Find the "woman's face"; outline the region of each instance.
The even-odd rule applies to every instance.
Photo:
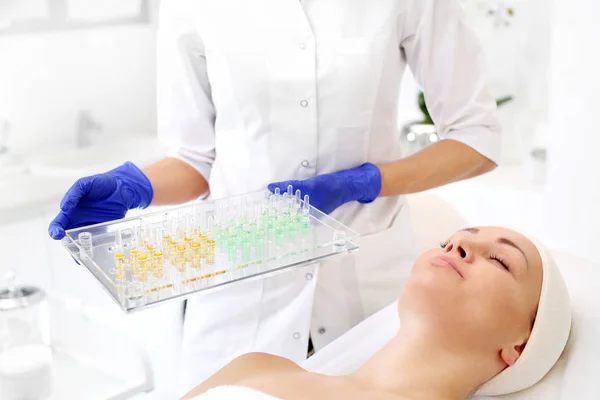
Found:
[[[497,227],[480,227],[462,230],[455,233],[439,247],[425,252],[417,259],[399,302],[399,311],[403,327],[421,329],[428,334],[437,336],[446,344],[460,351],[475,351],[479,354],[500,355],[497,361],[505,366],[514,363],[522,351],[531,331],[541,290],[542,264],[540,256],[534,244],[517,232]]]

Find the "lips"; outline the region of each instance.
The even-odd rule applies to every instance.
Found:
[[[451,258],[447,256],[437,256],[430,259],[430,263],[433,265],[440,267],[453,269],[460,277],[464,279],[464,276],[459,267],[457,263]]]

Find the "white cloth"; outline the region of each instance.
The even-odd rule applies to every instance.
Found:
[[[218,386],[203,393],[193,398],[195,400],[267,400],[282,400],[277,398],[256,390],[240,386]]]
[[[190,164],[210,182],[211,197],[216,198],[258,190],[275,181],[305,178],[357,166],[365,162],[381,163],[402,158],[397,124],[399,87],[407,65],[424,89],[428,107],[442,137],[461,141],[494,161],[498,159],[499,125],[494,114],[495,104],[485,85],[481,48],[463,21],[457,0],[330,0],[326,1],[236,0],[171,0],[162,2],[158,32],[158,121],[160,138],[173,149],[170,154]],[[412,233],[404,197],[387,197],[366,205],[349,202],[331,215],[362,234],[359,253],[324,262],[321,269],[312,266],[260,281],[241,284],[235,289],[198,296],[189,300],[184,330],[184,373],[189,375],[183,391],[203,380],[236,356],[249,351],[267,351],[299,362],[305,359],[309,329],[317,350],[396,298],[415,256],[412,250]]]
[[[554,259],[548,250],[532,236],[526,235],[534,243],[541,257],[543,268],[542,284],[538,308],[533,328],[524,350],[516,362],[511,367],[507,368],[484,385],[478,389],[477,394],[492,396],[508,394],[528,388],[540,381],[554,365],[565,348],[571,330],[571,303],[566,284]]]

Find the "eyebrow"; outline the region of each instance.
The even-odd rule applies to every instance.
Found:
[[[506,238],[502,237],[496,240],[496,242],[500,244],[507,245],[516,249],[521,252],[526,262],[526,266],[528,269],[528,259],[524,251],[517,245],[512,241]],[[467,228],[460,230],[462,231],[471,232],[469,233],[475,234],[479,233],[479,229],[475,228]]]

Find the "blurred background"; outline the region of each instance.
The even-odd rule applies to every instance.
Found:
[[[97,388],[94,396],[73,392],[73,398],[128,398],[149,388],[148,379],[154,390],[136,396],[159,399],[174,398],[179,332],[181,304],[169,305],[126,318],[82,268],[77,268],[60,243],[48,239],[47,226],[54,217],[63,194],[78,177],[106,171],[128,160],[142,166],[160,158],[164,151],[156,141],[155,41],[159,0],[0,0],[0,255],[0,279],[10,269],[17,271],[18,280],[56,292],[84,323],[92,315],[112,330],[115,342],[131,340],[142,347],[141,353],[132,352],[130,372],[139,368],[140,374],[115,381],[107,393],[107,383],[119,368],[107,361],[105,381],[92,382],[81,376],[82,387]],[[593,17],[600,9],[593,1],[577,0],[566,5],[540,0],[463,0],[466,18],[484,45],[492,93],[501,101],[499,112],[504,130],[502,136],[502,163],[497,170],[480,178],[434,190],[453,204],[474,224],[493,223],[518,227],[538,234],[555,248],[567,249],[589,259],[596,256],[591,238],[600,233],[597,205],[600,198],[600,183],[595,151],[599,143],[594,105],[599,87],[598,68],[597,29]],[[404,80],[400,102],[398,136],[410,154],[438,140],[410,71]],[[83,342],[100,329],[93,329],[74,336]],[[129,355],[131,349],[112,349],[111,340],[104,349]]]

